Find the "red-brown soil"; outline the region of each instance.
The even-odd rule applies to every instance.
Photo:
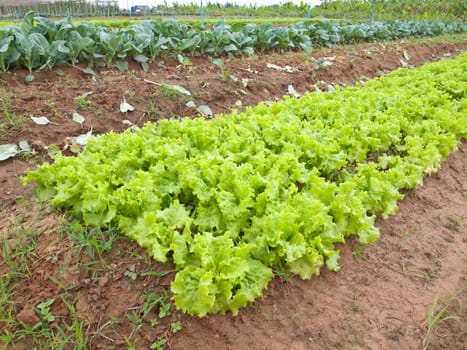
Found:
[[[196,109],[185,107],[189,97],[171,95],[159,86],[148,82],[178,84],[191,91],[196,105],[207,104],[216,114],[283,97],[290,83],[300,93],[330,84],[354,84],[400,67],[405,51],[410,57],[408,64],[415,66],[442,58],[455,56],[467,49],[467,40],[458,41],[425,41],[417,43],[376,43],[333,49],[314,49],[313,58],[335,57],[332,67],[314,70],[312,61],[302,53],[275,53],[255,58],[225,59],[225,76],[219,75],[220,68],[205,58],[192,58],[193,66],[184,66],[166,57],[163,69],[155,65],[146,73],[132,63],[127,73],[102,68],[93,80],[78,68],[64,67],[65,76],[61,77],[52,72],[39,72],[32,84],[24,84],[24,70],[0,75],[2,98],[9,101],[9,112],[26,116],[25,122],[12,133],[0,135],[0,144],[27,140],[40,153],[33,157],[17,157],[0,163],[0,235],[5,247],[0,267],[3,276],[13,271],[5,253],[7,249],[16,264],[27,264],[26,274],[11,285],[12,317],[32,325],[40,319],[31,307],[55,297],[51,312],[57,317],[53,325],[63,322],[70,323],[72,315],[60,297],[72,303],[85,322],[89,349],[128,348],[125,338],[136,343],[136,349],[148,349],[154,341],[165,337],[169,349],[422,349],[427,343],[427,313],[433,302],[437,300],[436,312],[447,302],[451,302],[442,316],[458,316],[435,325],[430,338],[429,349],[467,349],[467,236],[467,143],[447,159],[439,173],[426,178],[422,187],[407,194],[395,216],[377,220],[382,233],[379,242],[362,247],[355,238],[341,246],[341,270],[336,273],[324,269],[320,276],[304,282],[295,277],[274,279],[260,300],[240,311],[239,316],[213,315],[201,319],[179,313],[172,306],[170,315],[160,319],[156,327],[149,323],[161,311],[156,307],[136,328],[131,314],[142,315],[143,296],[151,292],[163,295],[168,291],[172,276],[171,267],[152,262],[141,248],[124,237],[117,237],[110,251],[91,257],[86,253],[87,247],[77,250],[70,236],[72,230],[63,215],[35,203],[32,188],[23,188],[18,179],[26,169],[47,158],[45,148],[54,143],[62,148],[68,143],[67,138],[87,132],[91,127],[96,134],[127,129],[122,120],[126,119],[138,125],[165,118],[197,115]],[[14,343],[18,349],[41,347],[37,340],[27,337]],[[135,107],[135,111],[124,115],[118,110],[122,96]],[[39,127],[28,118],[32,116],[47,116],[54,124]],[[296,73],[281,72],[267,67],[267,63],[296,68]],[[82,127],[70,118],[75,111],[87,118]],[[87,92],[92,92],[87,98],[89,106],[77,103],[75,97]],[[180,320],[182,329],[174,334],[170,324]],[[13,253],[29,245],[29,254],[17,256]],[[167,275],[156,277],[150,271],[169,271]],[[0,334],[9,328],[0,324]]]

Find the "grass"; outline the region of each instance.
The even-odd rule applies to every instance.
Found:
[[[44,208],[36,209],[34,204],[29,203],[7,224],[8,236],[1,239],[0,266],[3,272],[0,276],[0,349],[19,349],[27,347],[41,349],[90,349],[102,343],[111,348],[123,341],[130,348],[142,348],[163,349],[169,341],[171,336],[183,329],[178,314],[174,313],[167,286],[158,281],[172,271],[168,270],[158,270],[158,265],[141,249],[127,247],[128,241],[119,238],[119,232],[112,227],[105,230],[84,227],[77,221],[63,221],[58,215],[54,227],[43,232],[34,226],[52,214]],[[121,286],[138,302],[124,307],[115,315],[107,315],[99,308],[100,302],[89,297],[92,293],[105,294],[113,290],[119,290]],[[18,320],[18,314],[26,307],[34,315],[30,325]],[[78,301],[84,297],[88,298],[89,308],[78,307]],[[80,274],[85,271],[85,276],[76,280],[79,284],[73,283],[73,270]],[[93,320],[91,314],[96,306],[100,313],[100,320]],[[41,285],[48,285],[39,295],[34,294],[34,288],[42,288]],[[158,334],[149,342],[145,339],[147,334]],[[101,286],[100,282],[105,275],[108,282]],[[75,288],[85,282],[86,289]],[[13,247],[8,244],[13,239],[17,241]],[[117,277],[114,285],[112,277],[120,275],[124,278]],[[133,272],[126,276],[125,271]]]
[[[165,97],[169,99],[177,101],[181,97],[181,93],[178,91],[172,88],[171,85],[165,84],[161,84],[160,87],[161,94]]]
[[[86,349],[86,337],[84,333],[85,326],[84,321],[79,319],[73,307],[73,303],[65,302],[65,304],[71,312],[71,323],[66,323],[64,319],[53,314],[52,306],[56,301],[55,297],[45,300],[31,307],[39,321],[34,324],[27,324],[17,319],[16,315],[21,304],[15,300],[16,295],[20,290],[22,284],[33,278],[33,266],[37,258],[35,251],[37,247],[37,232],[24,232],[25,239],[14,249],[8,247],[8,240],[4,238],[2,246],[3,251],[1,264],[8,268],[7,273],[0,275],[0,320],[2,325],[0,329],[0,341],[5,349],[12,349],[21,348],[21,344],[31,343],[40,348],[58,349],[73,345],[74,349]],[[60,298],[65,301],[65,294],[61,294]]]
[[[87,255],[92,259],[99,258],[102,262],[103,258],[103,253],[109,251],[117,237],[117,232],[115,228],[110,228],[104,231],[99,228],[85,229],[80,223],[75,221],[76,222],[65,222],[61,230],[63,234],[66,234],[72,241],[76,249],[80,252],[84,249]]]
[[[93,102],[89,100],[88,97],[91,93],[87,92],[84,93],[74,98],[74,103],[75,107],[83,109],[88,109],[91,107],[92,103]]]
[[[463,42],[467,40],[467,36],[464,32],[460,34],[449,34],[437,36],[429,37],[407,38],[398,41],[401,41],[409,43],[423,43],[428,41],[431,42]]]
[[[454,301],[458,300],[459,295],[465,291],[467,286],[459,291],[454,295],[450,297],[444,301],[439,301],[438,297],[434,298],[428,310],[427,317],[425,324],[427,330],[423,342],[423,350],[428,350],[429,348],[432,336],[436,328],[442,323],[448,320],[460,320],[460,317],[455,315],[448,315],[447,312],[448,308],[452,305]]]
[[[367,260],[368,257],[366,256],[365,251],[366,247],[368,247],[364,244],[360,244],[360,242],[354,249],[352,252],[352,254],[356,260],[360,259],[363,260]]]
[[[21,115],[15,114],[15,109],[13,99],[13,94],[4,88],[0,88],[0,142],[4,142],[9,136],[13,135],[19,131],[22,125],[26,119],[26,115]]]
[[[149,101],[148,105],[146,107],[143,112],[143,115],[147,117],[148,119],[152,121],[156,121],[162,117],[162,114],[160,110],[156,104],[152,101]]]

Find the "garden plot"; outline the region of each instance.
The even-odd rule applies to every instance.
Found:
[[[388,44],[384,43],[334,50],[315,50],[312,58],[299,54],[265,56],[260,59],[226,60],[222,64],[194,58],[189,65],[168,60],[147,74],[135,68],[127,74],[104,70],[95,79],[84,79],[79,70],[65,70],[65,77],[55,77],[51,74],[38,75],[28,91],[24,89],[21,74],[5,77],[5,103],[10,102],[9,113],[24,117],[12,126],[16,132],[5,134],[5,143],[18,145],[21,152],[2,164],[6,184],[11,184],[2,195],[5,205],[3,220],[8,236],[8,244],[13,247],[10,261],[30,263],[35,274],[23,270],[30,291],[43,289],[40,293],[29,294],[18,285],[9,300],[16,300],[19,311],[11,311],[12,320],[19,318],[37,328],[36,336],[45,341],[52,338],[57,325],[69,324],[70,343],[79,343],[80,326],[91,348],[108,345],[123,346],[129,342],[137,347],[162,346],[165,340],[175,347],[218,347],[245,348],[252,344],[259,348],[308,347],[339,346],[343,341],[339,334],[345,333],[348,346],[372,347],[374,343],[406,347],[426,341],[428,325],[423,324],[432,301],[439,300],[431,307],[440,312],[439,306],[448,305],[446,316],[466,311],[453,305],[466,296],[462,293],[462,261],[447,257],[449,253],[461,260],[462,236],[457,233],[466,232],[463,210],[462,168],[464,147],[449,159],[438,178],[429,178],[422,189],[409,195],[401,204],[402,209],[396,216],[381,223],[382,240],[366,249],[354,240],[341,248],[343,270],[337,274],[325,272],[307,284],[287,274],[287,269],[274,271],[277,276],[264,293],[265,297],[240,313],[237,318],[229,316],[207,316],[201,320],[179,314],[169,303],[169,286],[174,267],[153,263],[145,252],[113,231],[86,230],[78,224],[63,224],[58,214],[48,213],[43,219],[29,192],[20,186],[18,178],[25,167],[56,150],[72,153],[80,151],[76,138],[91,131],[95,134],[141,126],[145,121],[176,118],[180,115],[205,116],[197,107],[204,105],[216,113],[254,104],[262,99],[273,102],[289,92],[289,86],[302,95],[307,90],[331,90],[336,85],[363,83],[375,74],[401,66],[401,58],[414,67],[433,55],[441,57],[455,56],[462,43]],[[352,337],[367,327],[362,320],[368,319],[375,324],[368,339]],[[406,292],[399,308],[404,314],[394,314],[392,294]],[[452,345],[460,341],[458,324],[453,320],[446,325],[452,333]],[[444,275],[448,278],[448,290],[436,300]],[[442,190],[456,193],[448,204],[443,202]],[[28,153],[20,147],[20,141],[28,141],[31,149]],[[19,266],[5,260],[6,273]],[[37,124],[31,117],[48,119],[51,123]],[[443,234],[438,236],[430,226],[434,221]],[[122,113],[121,106],[124,101],[133,107]],[[38,342],[39,338],[26,337],[22,342]],[[333,288],[342,294],[330,296],[328,291]],[[317,315],[321,315],[321,328],[315,323]],[[65,337],[56,335],[55,340],[67,342]],[[185,94],[173,86],[183,87],[190,95]],[[395,60],[388,59],[388,52],[394,54]],[[284,295],[290,296],[290,303],[284,301]],[[378,297],[378,308],[371,304]],[[202,339],[214,339],[208,345]],[[271,68],[267,62],[283,69]],[[421,303],[413,309],[409,305]]]

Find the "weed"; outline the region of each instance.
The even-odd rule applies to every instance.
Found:
[[[428,271],[423,271],[423,273],[425,280],[425,284],[428,285],[432,283],[433,281],[433,279],[430,273],[430,271],[426,270]]]
[[[423,349],[427,350],[430,344],[432,334],[437,326],[441,323],[450,319],[460,320],[460,317],[453,315],[445,315],[448,308],[457,297],[467,288],[463,288],[463,289],[440,304],[438,302],[438,297],[434,298],[428,310],[426,325],[427,331],[425,337],[423,341]]]
[[[0,341],[5,349],[11,348],[16,349],[15,345],[19,342],[24,341],[35,345],[35,348],[46,349],[58,349],[71,348],[79,350],[88,349],[87,342],[89,341],[85,335],[85,321],[79,318],[72,303],[67,302],[63,295],[60,296],[66,307],[69,309],[72,322],[69,324],[61,322],[60,317],[53,314],[50,307],[57,301],[53,298],[49,299],[33,307],[34,312],[38,315],[41,321],[31,326],[16,320],[13,314],[16,303],[11,299],[13,295],[11,291],[12,286],[9,279],[9,273],[6,276],[0,275],[0,292],[1,290],[0,307],[1,323],[9,328],[2,329],[0,336]]]
[[[137,96],[136,91],[133,89],[126,89],[123,94],[124,96],[128,96],[133,97]]]
[[[225,64],[223,59],[216,59],[212,60],[212,63],[219,67],[219,71],[220,70],[217,74],[218,77],[224,81],[227,81],[230,76],[230,74],[229,72],[225,70]]]
[[[74,98],[74,105],[78,108],[84,109],[88,109],[91,107],[92,103],[88,98],[88,96],[92,93],[88,92],[86,92]]]
[[[148,117],[149,120],[156,121],[161,117],[161,112],[157,105],[151,101],[150,101],[148,105],[146,107],[143,112],[143,115]]]
[[[168,270],[158,271],[148,270],[146,271],[141,273],[141,276],[145,277],[146,276],[155,276],[158,278],[164,277],[165,276],[173,272],[175,272],[175,270]]]
[[[11,298],[13,297],[12,286],[12,279],[11,281],[12,276],[9,274],[0,274],[0,323],[6,325],[11,324],[13,321],[12,313],[13,313],[15,305],[14,301]],[[3,334],[0,336],[0,340],[2,340]]]
[[[126,343],[127,347],[128,350],[135,350],[136,348],[136,347],[135,343],[131,341],[129,337],[124,336],[124,339]]]
[[[362,244],[358,244],[352,252],[353,255],[355,259],[358,259],[367,260],[367,256],[365,254],[366,245]]]
[[[161,85],[160,88],[163,96],[164,96],[169,99],[176,100],[177,100],[180,98],[181,94],[180,92],[174,89],[167,85]]]
[[[281,266],[278,266],[274,268],[274,273],[280,277],[289,284],[293,284],[290,276],[285,269]]]
[[[161,306],[159,312],[159,318],[163,318],[170,315],[171,314],[170,307],[170,303],[165,303],[165,301],[163,300],[161,300]]]
[[[166,345],[167,340],[166,338],[162,338],[157,341],[151,344],[150,349],[161,350],[165,349],[164,348],[165,343]]]
[[[173,334],[174,334],[181,330],[182,328],[181,323],[180,321],[176,321],[176,322],[171,323],[171,330]]]
[[[406,245],[408,240],[412,237],[415,231],[413,230],[415,229],[410,229],[404,234],[403,235],[401,245],[403,250],[407,249]]]
[[[134,310],[132,310],[132,312],[126,315],[128,319],[130,322],[131,326],[133,329],[133,333],[135,333],[139,331],[143,325],[143,318]]]
[[[87,255],[94,259],[96,255],[102,260],[102,254],[111,249],[113,243],[117,237],[117,230],[114,228],[110,228],[104,231],[99,228],[86,229],[78,222],[73,222],[69,223],[65,223],[61,230],[61,232],[69,236],[79,251],[85,249]]]
[[[12,239],[3,241],[3,262],[8,268],[8,275],[15,278],[14,280],[33,275],[32,274],[30,269],[31,257],[37,246],[37,240],[35,235],[23,230],[19,233],[22,237]],[[15,244],[13,246],[11,240],[15,240]]]
[[[44,104],[47,108],[50,111],[56,116],[60,116],[60,111],[59,111],[55,101],[49,100],[51,99],[46,99],[44,102]]]
[[[34,307],[34,311],[37,313],[43,323],[50,323],[54,321],[55,321],[55,317],[51,312],[51,306],[55,301],[54,297],[50,299],[41,303]]]
[[[14,110],[14,104],[12,100],[13,94],[4,89],[2,89],[0,93],[1,108],[0,121],[0,143],[7,139],[7,137],[17,132],[25,121],[26,119],[25,115],[17,115],[13,112]]]
[[[136,280],[138,276],[135,270],[135,265],[133,264],[129,266],[128,271],[127,269],[124,273],[124,275],[130,278],[134,281]]]
[[[166,302],[168,301],[168,297],[165,293],[161,295],[153,293],[148,293],[145,297],[142,312],[143,319],[145,317],[153,310],[159,305],[159,318],[162,318],[166,316],[170,315],[170,304]]]
[[[291,318],[293,320],[291,321],[296,321],[300,318],[301,314],[301,312],[297,312],[293,314]]]

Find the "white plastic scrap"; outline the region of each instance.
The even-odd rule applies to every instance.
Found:
[[[120,104],[120,111],[123,113],[131,112],[134,111],[134,107],[128,103],[126,101],[124,96]]]
[[[21,150],[21,151],[25,152],[29,152],[31,151],[31,147],[30,144],[25,140],[23,140],[19,142],[19,146]]]
[[[268,68],[284,72],[290,73],[294,73],[298,72],[298,69],[296,68],[290,67],[292,66],[287,65],[283,67],[274,64],[268,63],[267,64],[267,68]]]
[[[291,96],[295,98],[299,98],[301,95],[296,91],[292,85],[288,85],[288,92]]]
[[[210,107],[206,105],[201,105],[197,107],[197,111],[206,116],[209,118],[211,118],[213,117],[213,113]]]
[[[76,143],[81,146],[86,146],[90,137],[92,136],[92,128],[90,131],[85,134],[82,134],[76,137]]]
[[[15,144],[3,144],[5,145],[0,145],[0,161],[2,161],[10,158],[16,156],[16,155],[19,151],[19,149],[17,145]]]
[[[47,125],[51,123],[49,119],[48,118],[43,116],[39,117],[36,117],[32,116],[30,117],[33,122],[38,125]]]
[[[72,116],[73,121],[74,121],[82,125],[85,120],[85,118],[83,116],[76,112],[74,112]]]
[[[184,94],[188,96],[191,96],[191,92],[184,88],[182,86],[169,84],[165,83],[161,83],[160,86],[176,91],[182,94]]]

